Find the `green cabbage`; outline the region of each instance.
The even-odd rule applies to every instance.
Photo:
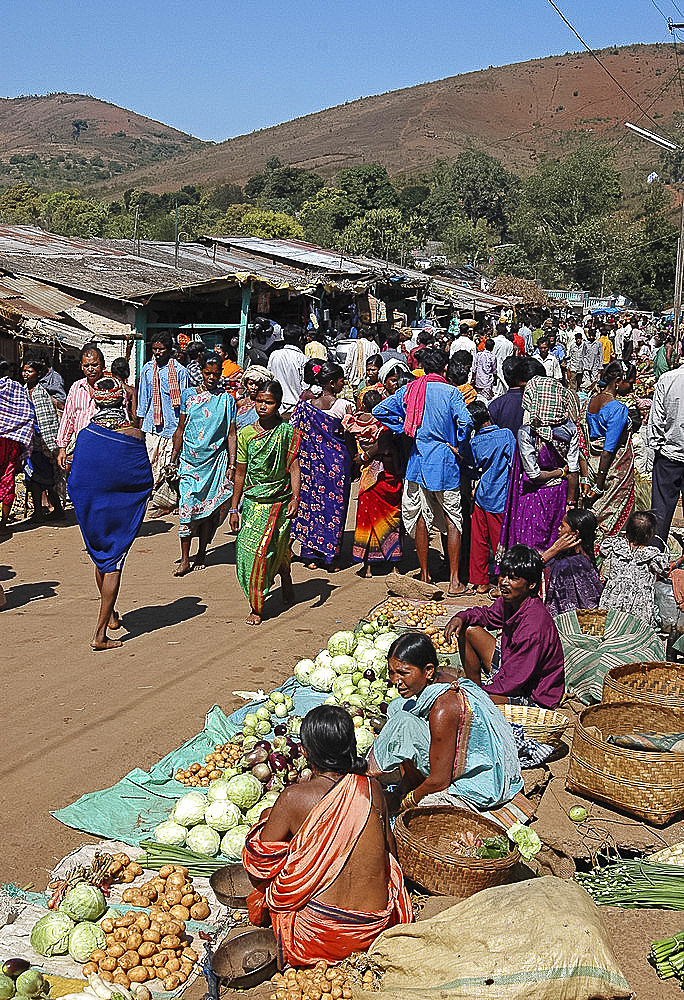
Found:
[[[302,659],[294,666],[294,676],[299,683],[303,685],[308,685],[311,672],[315,669],[315,664],[313,660],[309,659]]]
[[[528,827],[518,822],[512,825],[507,832],[510,840],[516,844],[521,855],[526,860],[531,860],[540,850],[542,846],[541,840],[536,832]]]
[[[263,812],[272,807],[272,802],[266,802],[263,799],[245,813],[245,818],[251,827],[258,822]]]
[[[31,946],[38,954],[49,957],[68,953],[69,935],[75,924],[65,912],[55,911],[47,914],[39,919],[33,926],[30,937]]]
[[[105,898],[100,888],[84,882],[79,883],[66,893],[58,909],[72,920],[77,921],[87,920],[92,921],[98,920],[107,909]]]
[[[399,634],[393,631],[389,631],[376,637],[374,641],[375,648],[382,651],[386,654],[395,640],[399,638]]]
[[[250,774],[246,773],[231,778],[228,785],[227,794],[228,799],[241,809],[242,811],[246,811],[257,803],[261,797],[263,789],[261,783],[257,778]]]
[[[218,853],[220,844],[220,838],[217,832],[204,824],[198,824],[188,831],[186,839],[186,845],[188,849],[200,854],[204,854],[212,857]]]
[[[351,654],[355,648],[356,642],[356,637],[354,631],[340,630],[332,635],[329,639],[327,646],[328,651],[332,657],[339,654]]]
[[[192,791],[181,796],[174,805],[169,818],[184,827],[189,827],[203,822],[207,800],[203,793],[196,791]]]
[[[354,673],[357,669],[357,663],[353,656],[343,654],[337,654],[332,657],[331,666],[337,675],[349,675]]]
[[[11,1000],[15,993],[15,987],[14,980],[8,976],[0,972],[0,1000]]]
[[[241,819],[241,813],[239,808],[232,802],[227,799],[225,800],[219,800],[209,803],[206,808],[204,817],[206,825],[215,830],[224,832],[238,825]]]
[[[310,686],[315,690],[326,693],[329,693],[332,689],[336,675],[332,667],[319,666],[313,672],[310,677],[309,682]]]
[[[372,746],[375,738],[375,734],[364,726],[356,728],[355,733],[358,754],[365,756]]]
[[[181,846],[185,843],[187,832],[187,828],[170,819],[157,825],[153,832],[153,838],[155,842],[169,846]]]
[[[99,924],[86,921],[77,924],[70,932],[69,937],[68,952],[72,959],[79,963],[87,963],[93,950],[106,947],[106,936]]]
[[[232,860],[241,860],[245,840],[250,827],[246,825],[241,825],[225,833],[221,841],[221,852]]]
[[[330,652],[326,649],[320,651],[314,660],[315,666],[324,666],[330,668],[332,659]]]

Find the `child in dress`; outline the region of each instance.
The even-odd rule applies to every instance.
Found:
[[[655,586],[657,579],[668,579],[671,557],[668,550],[662,551],[653,544],[657,522],[653,511],[633,511],[626,522],[624,534],[606,537],[600,547],[600,554],[605,560],[602,571],[607,580],[599,604],[599,608],[625,611],[645,620],[656,628],[660,628],[660,619],[655,598]]]

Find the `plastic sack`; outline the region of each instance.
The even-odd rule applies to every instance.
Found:
[[[417,996],[442,1000],[566,1000],[609,1000],[620,997],[630,997],[632,992],[617,963],[596,906],[586,892],[575,883],[550,876],[483,890],[429,920],[395,927],[380,934],[369,950],[368,957],[383,976],[372,1000],[416,1000]]]
[[[655,600],[659,615],[663,626],[675,626],[679,618],[679,609],[675,599],[672,581],[668,580],[656,580],[655,585]]]

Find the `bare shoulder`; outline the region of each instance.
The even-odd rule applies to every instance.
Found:
[[[437,698],[430,712],[429,718],[431,722],[435,721],[441,723],[458,720],[461,712],[460,705],[460,700],[456,691],[450,688]]]
[[[379,813],[384,816],[386,809],[386,798],[381,783],[375,778],[371,777],[370,779],[371,797],[372,803]]]

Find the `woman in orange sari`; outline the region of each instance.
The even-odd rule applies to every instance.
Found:
[[[289,786],[282,792],[272,809],[249,831],[243,852],[243,864],[257,890],[247,898],[252,923],[262,924],[268,910],[279,947],[279,964],[312,965],[321,959],[335,964],[355,951],[366,950],[383,930],[400,923],[410,923],[414,916],[399,864],[381,784],[365,775],[366,760],[358,757],[352,718],[338,706],[322,705],[306,714],[300,732],[302,746],[314,775],[310,781]]]

